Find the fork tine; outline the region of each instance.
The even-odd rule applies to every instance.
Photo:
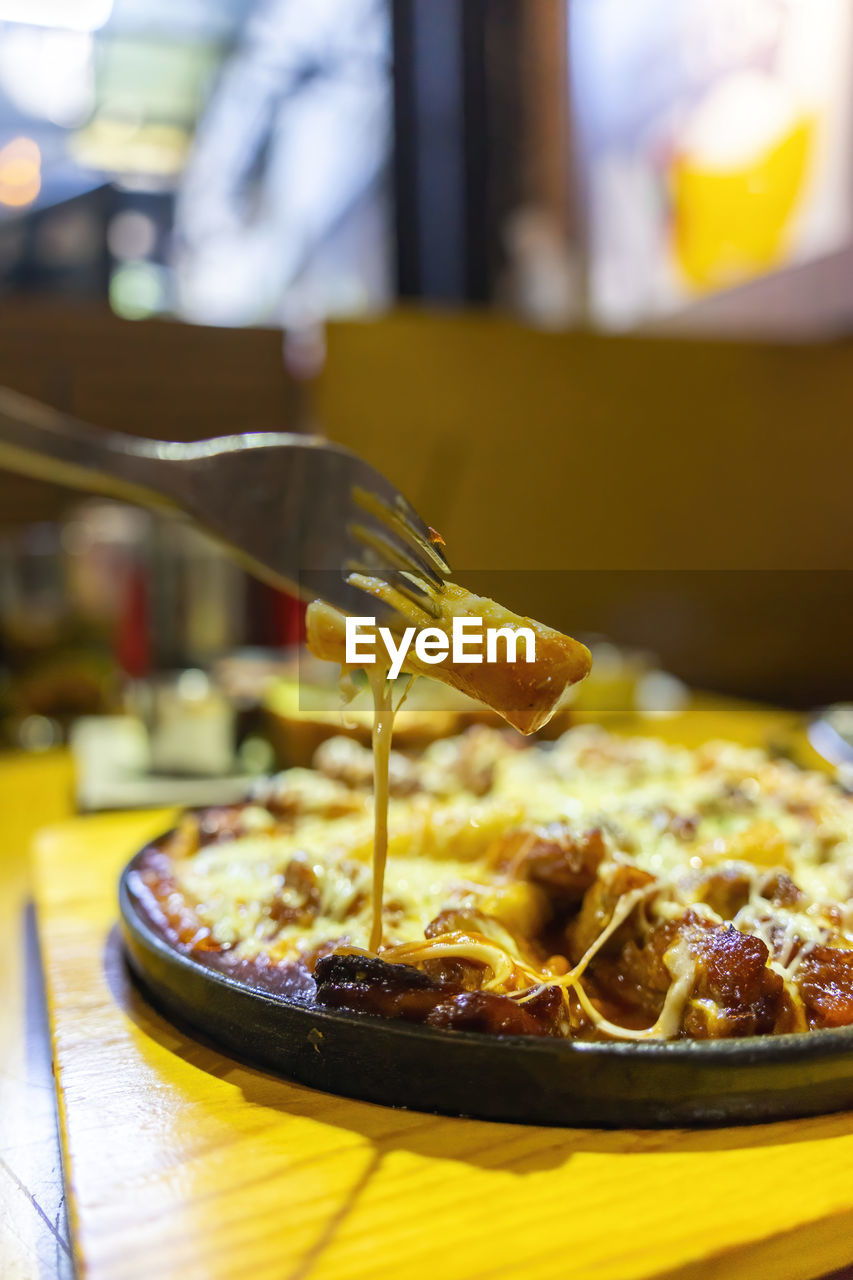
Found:
[[[391,612],[389,625],[399,627],[400,619],[405,623],[423,627],[429,624],[435,615],[431,612],[424,609],[419,602],[408,589],[400,591],[393,576],[386,578],[373,574],[365,575],[355,572],[348,575],[347,584],[351,589],[368,594],[379,608],[383,607]]]
[[[398,516],[409,536],[413,539],[421,554],[427,557],[431,563],[442,576],[449,577],[451,569],[442,549],[444,543],[442,538],[438,542],[434,541],[434,532],[429,526],[425,526],[420,518],[405,499],[401,497],[398,511],[392,513],[391,518],[392,527],[399,529]]]
[[[410,573],[394,569],[371,570],[351,561],[348,567],[357,578],[365,576],[380,578],[397,593],[407,599],[418,609],[434,618],[440,617],[440,609],[433,593],[424,582]],[[351,584],[362,590],[366,589],[356,581],[350,580]]]
[[[436,544],[431,541],[429,528],[423,523],[402,495],[398,495],[393,506],[374,492],[368,491],[358,485],[353,485],[352,498],[355,505],[375,518],[389,532],[394,534],[403,541],[414,555],[416,566],[415,571],[425,576],[444,578],[449,576],[450,570],[445,557]]]
[[[423,579],[435,589],[442,589],[445,579],[429,564],[423,562],[413,555],[409,545],[393,537],[382,528],[353,523],[348,526],[348,534],[375,556],[372,568],[381,572],[388,568],[397,569]]]

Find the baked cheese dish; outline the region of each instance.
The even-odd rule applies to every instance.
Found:
[[[435,742],[416,757],[389,753],[388,857],[377,946],[372,908],[374,829],[372,752],[349,738],[323,742],[310,769],[292,769],[264,785],[249,804],[186,815],[176,830],[146,851],[128,882],[138,906],[171,946],[245,982],[320,1006],[449,1029],[598,1040],[701,1039],[803,1032],[853,1023],[853,800],[833,779],[730,743],[711,743],[696,751],[580,726],[549,745],[527,743],[513,733],[477,726],[460,736]]]

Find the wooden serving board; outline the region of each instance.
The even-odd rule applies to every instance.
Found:
[[[766,1275],[799,1280],[823,1274],[853,1261],[853,1114],[760,1126],[708,1131],[605,1132],[512,1126],[402,1112],[313,1092],[253,1070],[178,1031],[150,1009],[126,977],[116,931],[116,881],[122,865],[141,844],[167,824],[168,814],[148,814],[77,819],[42,832],[37,844],[38,913],[51,1011],[56,1072],[74,1247],[80,1274],[98,1280],[366,1280],[439,1276],[444,1280],[508,1277],[727,1277]]]

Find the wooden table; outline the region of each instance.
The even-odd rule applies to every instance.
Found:
[[[39,922],[50,1001],[75,1256],[81,1272],[97,1280],[223,1280],[251,1275],[254,1280],[352,1280],[439,1275],[445,1280],[508,1277],[776,1276],[806,1280],[851,1262],[853,1249],[853,1116],[846,1114],[758,1127],[694,1132],[603,1132],[500,1125],[399,1112],[317,1093],[258,1072],[181,1033],[151,1010],[127,979],[116,938],[115,877],[126,858],[167,820],[162,813],[79,819],[42,832],[37,841]],[[715,722],[694,725],[698,737],[721,731]],[[771,724],[749,721],[757,735]]]
[[[4,938],[0,974],[0,1276],[24,1280],[39,1276],[71,1277],[71,1257],[61,1173],[50,1050],[31,900],[31,880],[27,854],[34,832],[40,824],[54,822],[72,813],[71,762],[63,752],[38,756],[0,756],[0,937]]]

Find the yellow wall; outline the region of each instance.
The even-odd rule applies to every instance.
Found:
[[[846,570],[853,562],[853,343],[792,346],[542,333],[493,315],[398,312],[377,321],[331,325],[327,368],[318,395],[318,419],[330,435],[384,469],[447,540],[450,560],[460,570],[520,570],[509,604],[579,630],[604,630],[655,649],[693,678],[748,693],[779,696],[793,679],[800,681],[799,701],[834,695],[848,677],[849,632],[843,624],[850,597],[843,575],[777,574],[708,577],[690,594],[683,579],[660,580],[649,598],[649,584],[601,573],[605,569]],[[531,570],[598,570],[564,582]]]

